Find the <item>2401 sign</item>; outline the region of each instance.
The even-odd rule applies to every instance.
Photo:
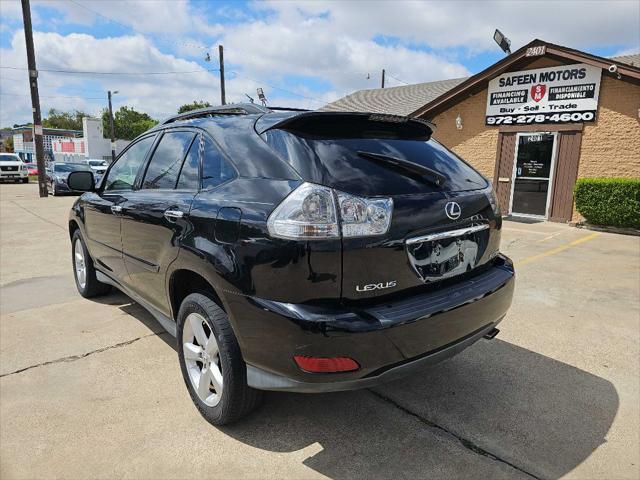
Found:
[[[587,111],[577,112],[575,111],[570,113],[557,113],[549,114],[545,113],[514,115],[508,115],[486,116],[486,125],[536,124],[551,123],[564,123],[589,122],[595,120],[595,111]]]

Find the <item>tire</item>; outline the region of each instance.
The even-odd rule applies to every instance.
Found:
[[[242,357],[238,342],[225,312],[210,298],[202,294],[195,293],[187,296],[182,303],[178,315],[177,344],[182,375],[192,400],[203,417],[212,425],[223,425],[237,421],[259,406],[263,398],[263,392],[250,388],[246,380],[246,365]],[[205,370],[207,371],[200,394],[198,386]],[[195,329],[199,323],[202,331],[197,335]],[[211,344],[211,339],[215,339],[215,344]],[[188,358],[185,360],[185,350]],[[201,347],[202,342],[206,348]],[[218,353],[214,352],[217,347]]]
[[[29,183],[29,179],[28,178],[24,178],[23,180],[22,178],[22,183],[24,184]]]
[[[84,298],[90,298],[106,294],[110,292],[111,286],[98,281],[96,277],[96,272],[91,258],[82,237],[80,230],[77,228],[72,237],[72,263],[75,282],[78,291]],[[81,272],[84,268],[84,273]]]

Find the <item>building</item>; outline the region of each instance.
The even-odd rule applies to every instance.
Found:
[[[539,40],[535,40],[479,73],[468,78],[356,92],[324,107],[327,111],[368,111],[418,117],[430,120],[438,126],[433,136],[470,163],[493,182],[503,214],[567,222],[580,218],[573,205],[573,188],[578,178],[603,176],[640,177],[640,55],[605,58]]]
[[[14,150],[25,162],[35,162],[35,157],[34,134],[32,125],[17,126],[12,129],[13,136]],[[82,135],[82,131],[75,130],[48,128],[43,128],[43,144],[45,161],[53,160],[53,153],[52,144],[56,139],[76,138]]]
[[[97,118],[83,117],[83,129],[81,138],[64,138],[56,139],[52,144],[52,151],[54,160],[68,162],[81,161],[87,159],[100,159],[111,161],[111,144],[110,140],[104,138],[102,120]],[[126,140],[116,140],[115,150],[117,156],[130,142]]]

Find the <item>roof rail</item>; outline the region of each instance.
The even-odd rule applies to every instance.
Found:
[[[243,115],[252,114],[267,113],[271,110],[269,108],[250,103],[240,103],[238,104],[232,104],[221,106],[209,107],[193,110],[175,115],[167,118],[160,122],[160,125],[164,125],[170,123],[182,120],[217,115]]]
[[[269,106],[268,109],[274,111],[290,111],[307,112],[312,110],[299,108],[289,107],[279,107]]]

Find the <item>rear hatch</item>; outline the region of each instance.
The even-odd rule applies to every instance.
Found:
[[[401,296],[419,289],[434,288],[442,281],[471,274],[490,260],[498,251],[500,220],[493,211],[488,194],[490,186],[485,178],[453,153],[431,138],[433,126],[420,120],[384,115],[311,112],[291,117],[265,115],[255,126],[266,142],[307,181],[362,197],[386,197],[394,200],[391,226],[385,235],[359,238],[343,238],[342,299],[349,303],[376,297]]]

